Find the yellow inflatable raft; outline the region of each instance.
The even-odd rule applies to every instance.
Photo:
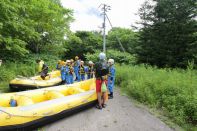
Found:
[[[50,77],[50,79],[48,75],[45,79],[44,81],[40,76],[29,77],[31,78],[24,77],[20,77],[16,78],[15,79],[10,81],[9,85],[11,90],[16,91],[20,90],[21,92],[21,90],[34,89],[40,88],[53,86],[61,84],[62,80],[61,78],[61,74],[60,71],[56,70],[58,71],[54,71],[49,73]]]
[[[95,89],[95,79],[91,79],[85,81],[76,83],[69,85],[64,85],[33,90],[13,93],[8,93],[0,94],[0,130],[31,130],[43,125],[69,115],[76,111],[87,108],[87,106],[95,104],[97,99]],[[17,101],[17,107],[10,107],[9,103],[11,98]]]

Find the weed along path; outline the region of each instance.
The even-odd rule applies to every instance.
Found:
[[[116,88],[114,99],[108,101],[107,105],[109,105],[107,107],[101,110],[99,110],[95,108],[94,107],[80,112],[71,116],[50,124],[42,128],[45,131],[172,131],[172,129],[170,128],[157,118],[144,109],[137,107],[125,96],[120,95],[120,91]]]

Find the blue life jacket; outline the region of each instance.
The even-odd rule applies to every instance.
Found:
[[[13,99],[11,99],[9,105],[10,103],[10,107],[16,107],[17,105],[17,101]]]

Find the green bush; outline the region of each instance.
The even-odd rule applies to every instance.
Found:
[[[14,78],[18,75],[24,76],[28,77],[26,76],[31,76],[35,74],[35,65],[33,64],[30,65],[18,63],[7,63],[5,64],[4,62],[3,66],[0,67],[0,79],[1,81],[5,81],[7,82]]]
[[[134,56],[130,54],[125,52],[125,53],[119,51],[113,50],[108,50],[107,53],[107,58],[111,58],[115,60],[116,63],[125,64],[135,64],[136,62],[136,60]],[[99,59],[98,58],[100,51],[96,50],[94,54],[87,53],[85,56],[87,60],[91,60],[95,62]]]
[[[125,65],[121,66],[116,66],[117,68],[116,83],[120,86],[122,90],[126,92],[126,93],[139,101],[149,105],[154,108],[156,108],[164,111],[166,115],[180,125],[185,125],[189,124],[193,125],[193,126],[197,124],[197,78],[196,71],[191,69],[186,70],[174,69],[173,70],[167,69],[157,69],[157,68],[144,65],[136,66],[132,66]]]
[[[0,74],[1,74],[0,77],[0,81],[7,81],[12,79],[13,77],[14,79],[15,73],[15,72],[11,70],[10,71],[5,69],[5,67],[1,67]]]

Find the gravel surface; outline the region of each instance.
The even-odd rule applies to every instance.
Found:
[[[42,128],[42,130],[47,131],[171,131],[173,130],[166,125],[162,121],[151,114],[145,109],[137,107],[125,96],[120,95],[120,91],[116,89],[114,95],[114,99],[108,101],[107,103],[107,107],[102,109],[103,110],[99,110],[94,107],[80,112],[71,116],[60,120],[51,124],[47,125],[46,126]]]

